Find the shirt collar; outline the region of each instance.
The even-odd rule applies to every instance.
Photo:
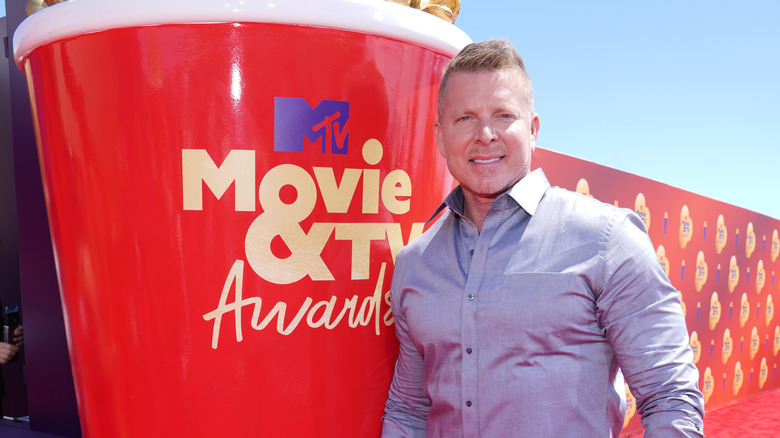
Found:
[[[506,193],[509,196],[522,208],[530,215],[533,216],[544,194],[550,185],[542,169],[538,168],[527,175],[510,188]],[[464,196],[461,186],[456,186],[434,212],[426,222],[427,223],[434,219],[442,210],[448,207],[462,217],[464,204]]]
[[[550,188],[550,184],[541,168],[533,171],[520,180],[508,191],[508,195],[512,197],[529,215],[533,216],[546,190]]]

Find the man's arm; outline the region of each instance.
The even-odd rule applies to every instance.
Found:
[[[430,407],[430,401],[423,388],[423,359],[412,340],[405,317],[398,309],[396,302],[399,301],[397,293],[392,293],[392,303],[396,335],[399,341],[399,353],[383,417],[382,438],[411,438],[415,437],[424,438],[427,414]]]
[[[622,371],[637,402],[646,438],[669,437],[702,437],[704,405],[703,397],[698,387],[699,372],[694,363],[686,325],[676,290],[665,275],[639,218],[632,213],[616,224],[610,237],[606,254],[605,283],[598,300],[600,319],[604,333],[613,349]]]

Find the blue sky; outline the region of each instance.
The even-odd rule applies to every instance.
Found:
[[[497,37],[509,38],[523,56],[535,86],[536,108],[542,119],[539,146],[650,178],[661,182],[780,219],[780,24],[780,2],[773,0],[747,0],[740,2],[717,0],[590,1],[558,0],[531,2],[513,0],[464,0],[456,25],[476,41]],[[0,16],[5,15],[5,3],[0,1]]]
[[[738,2],[689,0],[617,1],[470,1],[464,1],[456,24],[475,41],[498,37],[509,38],[523,57],[534,82],[536,111],[542,116],[539,146],[639,175],[780,219],[780,2],[767,0]]]

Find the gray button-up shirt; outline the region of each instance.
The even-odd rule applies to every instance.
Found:
[[[440,208],[450,207],[430,229],[399,252],[390,293],[400,350],[383,420],[383,437],[617,437],[624,423],[625,391],[619,368],[628,382],[645,426],[645,437],[701,436],[704,406],[684,318],[676,290],[665,276],[640,219],[635,214],[550,185],[540,169],[528,175],[495,201],[487,215],[481,233],[463,214],[463,193],[456,187]]]

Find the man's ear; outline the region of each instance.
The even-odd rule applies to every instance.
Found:
[[[531,122],[531,131],[532,143],[531,148],[532,152],[535,149],[538,138],[540,127],[540,118],[538,114],[534,113],[533,118]]]
[[[439,152],[441,156],[447,158],[444,152],[443,131],[440,123],[438,119],[434,123],[434,134],[436,142]]]

